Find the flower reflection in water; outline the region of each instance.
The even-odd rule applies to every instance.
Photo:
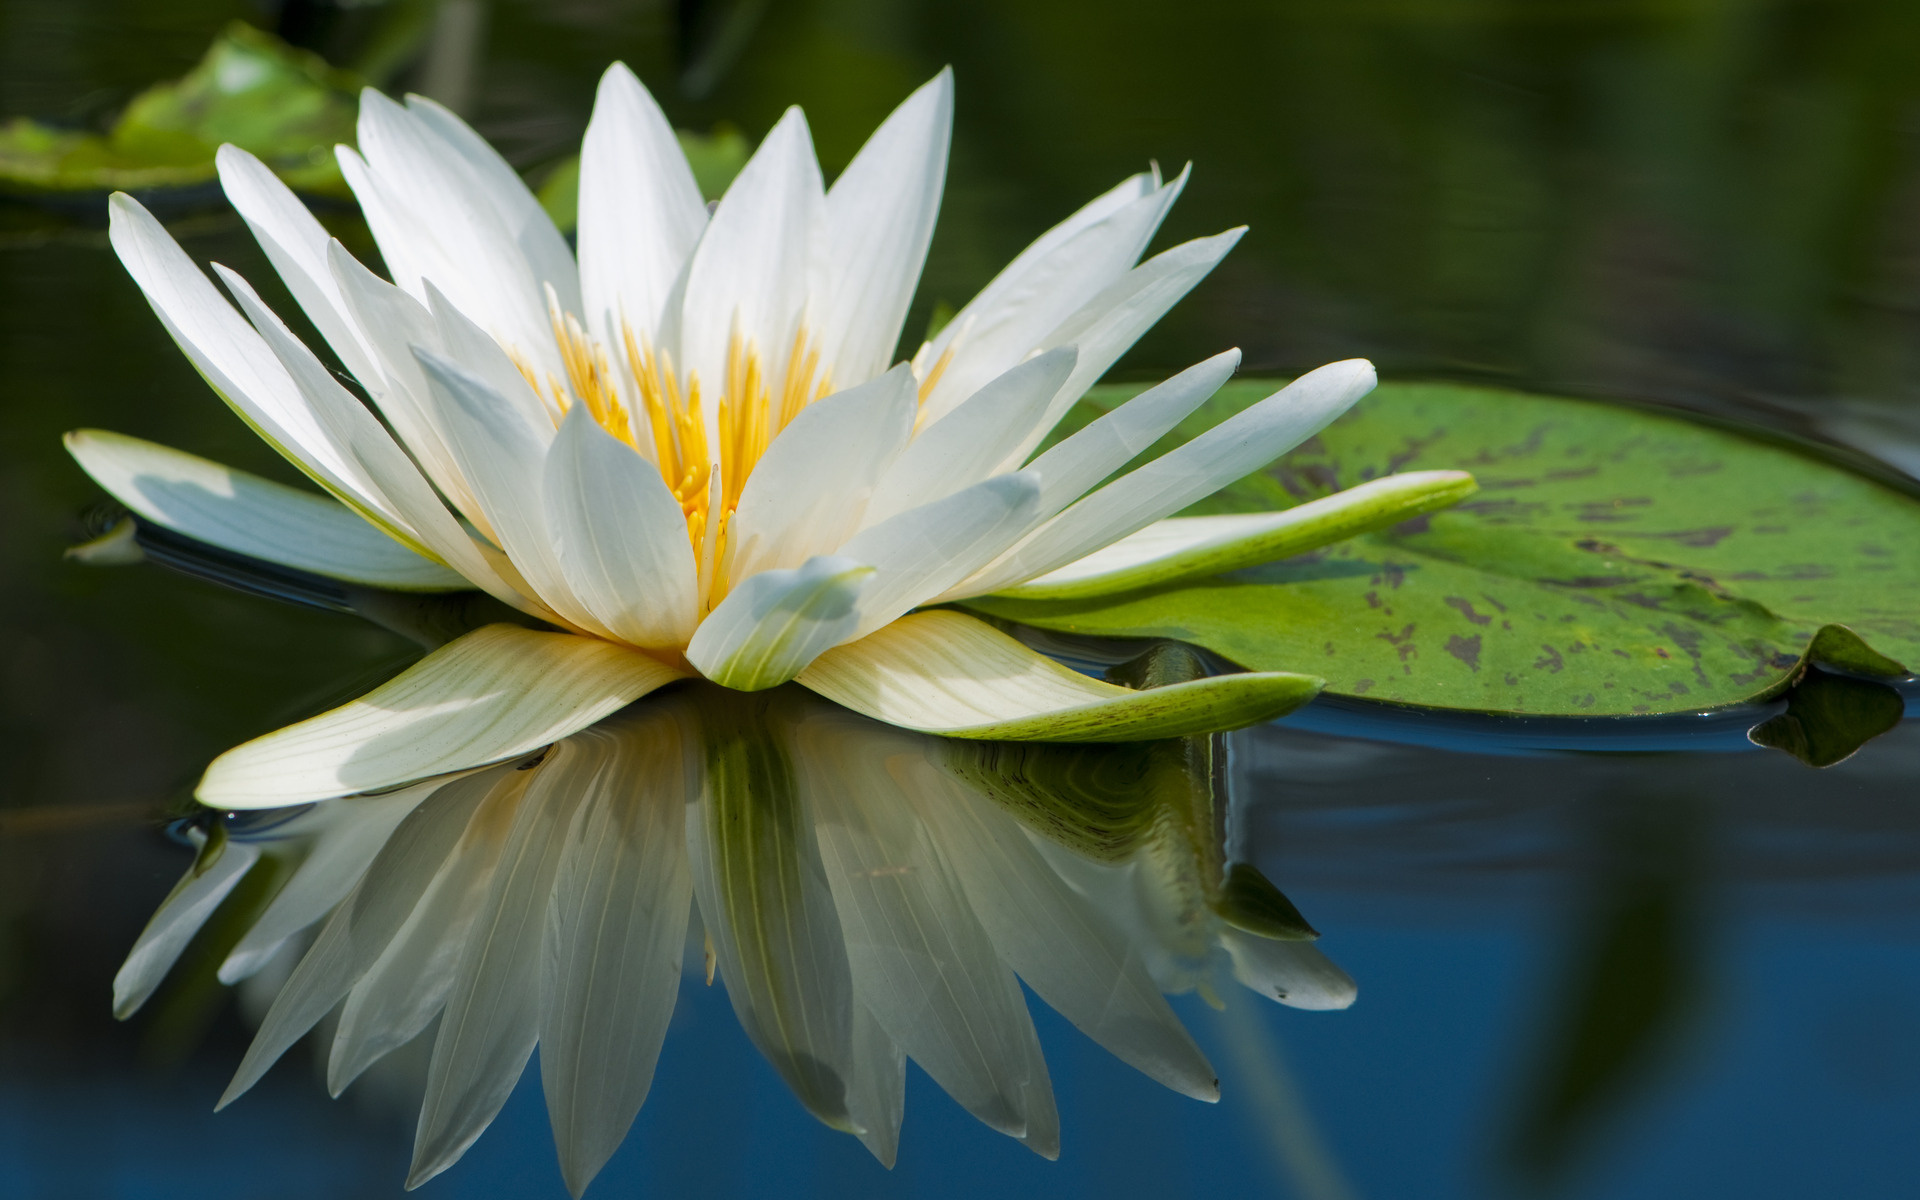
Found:
[[[1228,976],[1297,1008],[1344,1008],[1355,995],[1352,981],[1310,944],[1314,931],[1250,864],[1227,864],[1218,737],[1104,746],[953,742],[881,725],[791,687],[747,696],[696,683],[637,705],[530,758],[392,791],[216,825],[193,868],[141,937],[115,984],[122,1016],[143,1002],[195,931],[248,871],[271,863],[286,875],[219,972],[232,983],[305,946],[221,1104],[243,1094],[285,1050],[336,1010],[327,1074],[336,1095],[370,1066],[435,1024],[410,1186],[453,1164],[500,1110],[536,1046],[563,1173],[577,1195],[619,1145],[645,1098],[676,998],[691,929],[748,1035],[811,1113],[892,1164],[903,1113],[905,1060],[910,1057],[976,1118],[1051,1158],[1058,1153],[1058,1116],[1019,980],[1117,1057],[1186,1096],[1217,1099],[1217,1077],[1162,995],[1213,989]]]

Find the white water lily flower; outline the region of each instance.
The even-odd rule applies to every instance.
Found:
[[[1033,452],[1078,397],[1239,239],[1236,229],[1138,261],[1186,180],[1133,176],[1036,240],[911,360],[890,362],[929,244],[946,169],[953,87],[945,71],[906,100],[827,189],[800,110],[789,109],[710,213],[663,114],[632,73],[616,64],[603,78],[583,149],[577,258],[520,179],[474,131],[430,100],[363,94],[357,149],[338,154],[393,280],[354,260],[260,161],[230,145],[219,151],[221,182],[295,300],[372,402],[355,397],[232,270],[215,265],[231,304],[144,208],[125,194],[111,199],[111,243],[180,347],[224,400],[331,498],[284,487],[171,449],[96,430],[69,434],[69,449],[99,483],[147,521],[247,555],[361,584],[415,590],[480,588],[564,633],[491,626],[438,651],[365,699],[230,751],[211,765],[197,795],[221,808],[267,807],[351,794],[505,759],[569,734],[665,683],[695,674],[743,691],[797,681],[879,720],[963,738],[1131,739],[1248,725],[1293,707],[1318,685],[1304,676],[1252,672],[1137,693],[1072,674],[971,617],[922,607],[1062,579],[1078,595],[1202,573],[1272,540],[1263,515],[1185,525],[1165,518],[1306,439],[1374,386],[1373,368],[1361,359],[1325,366],[1138,471],[1096,486],[1195,409],[1236,369],[1235,350],[1197,364],[1037,456]]]
[[[655,699],[557,743],[540,758],[308,808],[261,828],[251,817],[203,855],[151,922],[116,979],[116,1011],[124,1016],[145,999],[197,928],[262,856],[295,864],[220,969],[223,981],[245,979],[287,946],[289,972],[220,1105],[232,1103],[328,1014],[326,1078],[336,1095],[389,1052],[433,1030],[409,1187],[450,1167],[493,1120],[536,1048],[563,1175],[577,1196],[619,1146],[647,1095],[679,992],[691,927],[749,1037],[812,1113],[892,1165],[904,1112],[904,1069],[908,1057],[978,1119],[1051,1158],[1059,1151],[1059,1114],[1021,982],[1107,1050],[1161,1084],[1204,1102],[1219,1099],[1216,1075],[1162,994],[1215,989],[1231,977],[1294,1008],[1345,1008],[1354,983],[1307,940],[1303,923],[1276,930],[1221,899],[1244,874],[1278,897],[1247,864],[1225,869],[1207,738],[1110,748],[954,742],[887,727],[791,688],[748,698],[702,687]]]

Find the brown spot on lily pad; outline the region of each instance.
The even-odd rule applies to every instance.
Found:
[[[1465,664],[1473,671],[1477,673],[1482,645],[1482,637],[1477,634],[1469,638],[1462,638],[1456,635],[1450,638],[1446,646],[1448,653]]]

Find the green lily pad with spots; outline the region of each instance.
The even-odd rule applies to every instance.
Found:
[[[1314,440],[1188,511],[1188,515],[1282,509],[1391,472],[1451,468],[1473,471],[1482,490],[1453,508],[1280,562],[1195,583],[1069,602],[989,597],[967,603],[977,611],[1043,628],[1096,635],[1172,637],[1201,645],[1251,669],[1309,672],[1326,678],[1329,691],[1417,705],[1507,713],[1594,715],[1687,711],[1769,696],[1789,686],[1813,659],[1860,675],[1900,676],[1920,652],[1920,500],[1797,450],[1674,417],[1598,403],[1444,384],[1386,384]],[[1272,381],[1236,380],[1150,454],[1159,453],[1274,391]],[[1137,388],[1098,388],[1074,415],[1080,424],[1130,397]]]

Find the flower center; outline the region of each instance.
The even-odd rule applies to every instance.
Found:
[[[696,372],[688,373],[684,387],[670,355],[655,349],[623,322],[620,349],[631,388],[623,389],[607,348],[589,336],[574,317],[563,312],[549,288],[549,316],[567,377],[564,382],[549,373],[543,385],[524,356],[513,356],[524,377],[551,407],[557,423],[577,400],[603,429],[654,462],[682,509],[697,563],[703,612],[718,604],[730,587],[725,572],[727,527],[755,464],[781,430],[808,405],[832,391],[830,372],[822,369],[818,347],[803,323],[781,362],[766,363],[756,343],[735,331],[730,339],[722,385],[710,413],[703,407],[701,382]]]

